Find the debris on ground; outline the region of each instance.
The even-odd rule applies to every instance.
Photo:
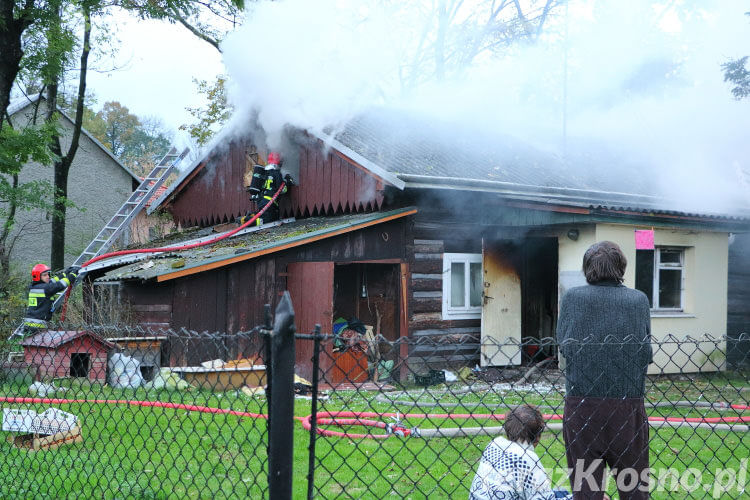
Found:
[[[31,394],[36,395],[42,397],[53,394],[56,392],[65,392],[68,388],[55,386],[54,384],[50,383],[49,384],[37,381],[31,384],[28,389]]]
[[[445,378],[445,382],[454,382],[458,381],[458,379],[457,375],[453,372],[445,369],[441,371],[443,371]]]
[[[193,388],[191,384],[179,377],[179,375],[167,367],[164,367],[159,370],[153,380],[144,384],[144,388],[149,389],[159,389],[164,388],[182,390],[189,390]]]
[[[265,387],[253,387],[243,386],[241,389],[242,393],[250,397],[263,396],[266,394]]]
[[[301,395],[305,395],[312,392],[312,383],[309,381],[295,374],[294,379],[294,390],[295,394]]]

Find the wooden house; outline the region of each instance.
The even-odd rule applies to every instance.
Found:
[[[282,216],[296,220],[234,238],[218,248],[190,250],[118,267],[103,262],[93,288],[115,287],[119,298],[130,304],[140,325],[224,332],[244,331],[263,323],[263,303],[275,304],[283,290],[290,290],[297,316],[297,331],[310,332],[317,322],[329,333],[336,318],[356,317],[369,326],[378,323],[385,338],[431,338],[440,345],[417,345],[384,355],[407,357],[415,364],[516,365],[530,361],[533,352],[492,348],[492,342],[529,341],[554,336],[559,298],[569,287],[584,283],[580,265],[586,247],[604,238],[619,243],[629,262],[624,284],[642,289],[652,301],[653,337],[727,333],[728,242],[730,233],[748,231],[748,219],[741,214],[689,213],[675,209],[673,201],[661,197],[631,166],[598,168],[594,165],[576,165],[507,138],[457,131],[418,117],[376,112],[357,118],[337,132],[322,136],[296,131],[287,135],[282,150],[285,170],[298,181],[281,203]],[[250,208],[242,177],[266,153],[250,138],[225,143],[187,170],[152,206],[168,211],[180,227],[200,228],[171,238],[169,244],[211,234],[212,226],[229,222]],[[173,350],[171,364],[196,364],[207,359],[245,357],[249,354],[229,340],[209,348]],[[310,377],[311,346],[300,342],[297,353],[300,376]],[[634,230],[653,231],[655,247],[649,250],[636,249]],[[331,352],[323,358],[323,369],[352,365],[352,360]],[[673,364],[658,360],[669,372],[685,361],[685,353],[676,356]],[[707,359],[695,359],[696,366],[706,370]]]
[[[36,365],[38,369],[37,373],[40,378],[80,377],[93,381],[106,382],[106,375],[108,354],[116,345],[89,331],[57,331],[45,330],[21,341],[24,351],[24,361],[30,365]]]

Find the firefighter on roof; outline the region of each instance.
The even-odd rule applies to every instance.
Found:
[[[280,170],[281,166],[281,155],[277,152],[271,152],[268,156],[268,160],[265,168],[257,165],[254,170],[251,184],[248,189],[251,194],[250,201],[255,201],[259,211],[273,199],[273,196],[282,184],[286,183],[280,194],[287,193],[287,187],[293,184],[293,180],[289,174],[283,177]],[[280,211],[277,197],[268,207],[262,215],[256,222],[259,225],[279,220]],[[250,218],[249,214],[239,219],[240,224],[244,223]]]
[[[23,327],[26,333],[42,328],[46,328],[48,322],[52,316],[52,306],[59,293],[63,292],[76,279],[79,268],[75,266],[68,268],[65,272],[52,276],[49,267],[44,264],[37,264],[32,269],[32,282],[29,289],[26,315],[23,322]]]

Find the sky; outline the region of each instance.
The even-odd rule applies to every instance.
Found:
[[[718,182],[739,169],[750,171],[750,142],[746,139],[750,101],[736,102],[722,79],[721,63],[750,51],[750,19],[743,13],[750,9],[743,0],[649,0],[617,1],[571,0],[567,17],[560,8],[547,25],[546,35],[536,44],[518,46],[497,57],[480,57],[457,77],[440,81],[427,77],[406,91],[400,81],[402,69],[411,63],[423,27],[430,25],[423,6],[430,2],[386,0],[264,0],[248,3],[253,9],[247,22],[224,40],[222,54],[178,26],[161,22],[119,21],[121,44],[118,57],[127,67],[108,76],[92,75],[90,86],[101,102],[118,100],[138,116],[155,115],[174,128],[191,119],[184,107],[202,104],[191,79],[213,79],[217,73],[229,74],[230,98],[238,111],[231,124],[241,131],[251,116],[257,116],[272,143],[277,142],[285,124],[313,130],[339,125],[371,107],[386,106],[420,111],[458,127],[473,126],[513,137],[556,154],[598,154],[606,149],[607,157],[654,167],[651,181],[664,193],[681,200],[674,208],[726,211],[738,200],[726,194],[737,187]],[[465,19],[478,18],[487,2],[466,0]],[[600,170],[611,165],[601,159]]]
[[[154,115],[175,130],[182,124],[192,122],[192,116],[184,109],[188,106],[200,106],[203,102],[192,79],[211,81],[224,70],[221,57],[216,49],[197,38],[181,26],[162,21],[138,20],[125,14],[117,14],[116,23],[119,40],[116,59],[114,63],[119,68],[115,71],[105,73],[93,71],[89,73],[87,86],[97,97],[96,109],[100,109],[105,102],[115,100],[128,107],[131,113],[141,117]]]

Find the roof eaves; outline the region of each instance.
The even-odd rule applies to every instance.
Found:
[[[325,144],[327,144],[345,156],[351,161],[357,164],[375,176],[389,183],[400,190],[402,190],[406,187],[406,183],[395,174],[381,167],[340,142],[330,135],[321,135],[313,134]]]
[[[140,182],[140,178],[135,173],[116,158],[112,152],[97,139],[92,135],[83,127],[81,127],[81,132],[108,155],[116,164],[124,170],[135,180]],[[13,101],[8,108],[8,114],[12,116],[14,114],[20,111],[29,105],[37,102],[42,97],[39,93],[34,96],[29,96],[17,99],[14,103]],[[56,110],[69,121],[74,124],[75,122],[67,113],[58,106]]]
[[[331,238],[335,236],[417,213],[417,209],[413,207],[408,207],[384,213],[375,213],[370,217],[356,221],[352,221],[342,225],[329,227],[278,241],[265,246],[230,256],[223,256],[216,259],[204,261],[200,264],[175,271],[171,270],[165,273],[156,275],[157,282],[166,281],[220,267],[268,254],[277,252],[323,239]]]

